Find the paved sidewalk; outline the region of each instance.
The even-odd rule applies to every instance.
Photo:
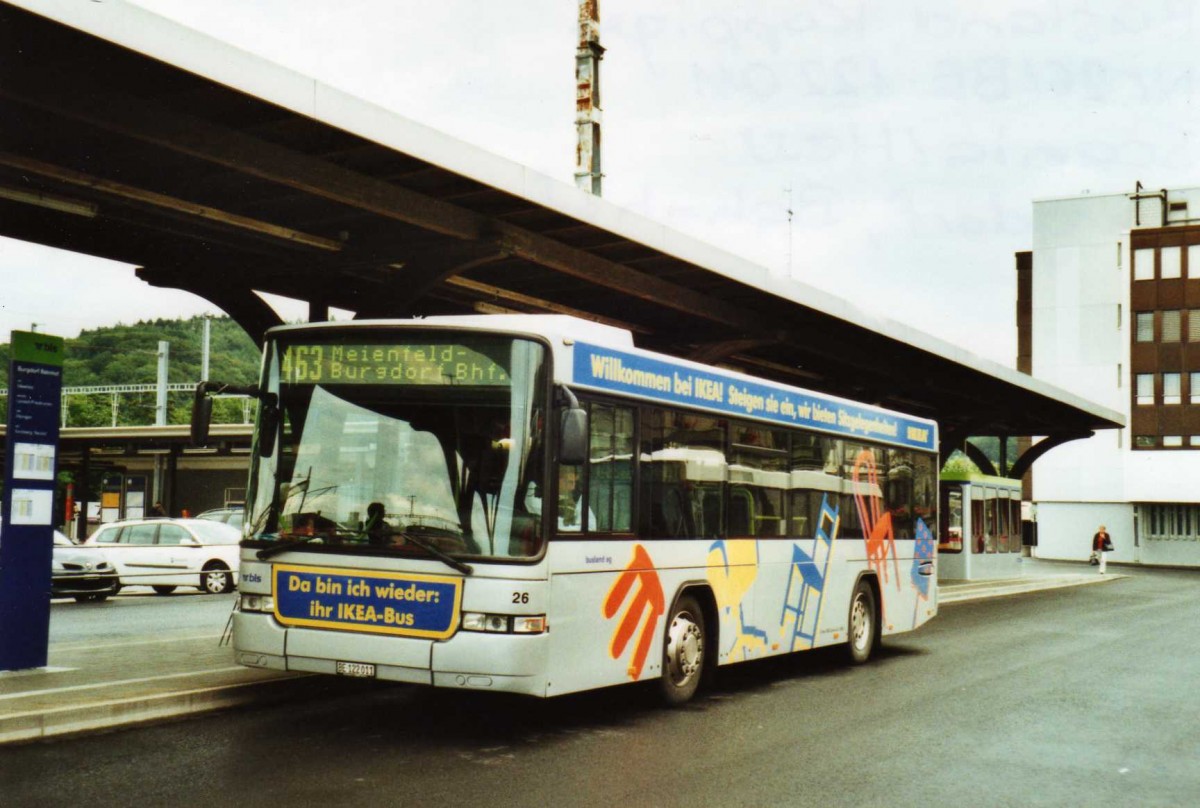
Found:
[[[1047,561],[1024,558],[1020,577],[981,581],[939,581],[939,604],[943,605],[1022,594],[1042,590],[1104,583],[1129,577],[1114,570],[1114,565],[1110,563],[1105,575],[1100,575],[1097,568],[1082,562]]]
[[[0,673],[0,744],[36,741],[247,705],[311,697],[329,685],[327,677],[249,669],[234,664],[231,651],[219,635],[171,636],[79,643],[51,643],[47,669]],[[939,587],[939,603],[945,605],[1053,588],[1108,582],[1127,576],[1111,572],[1103,577],[1088,565],[1025,560],[1020,578],[985,582],[943,582]]]
[[[0,673],[0,744],[27,741],[129,725],[299,695],[313,688],[315,677],[248,669],[233,663],[231,649],[220,645],[221,635],[155,638],[104,643],[50,645],[48,668]]]

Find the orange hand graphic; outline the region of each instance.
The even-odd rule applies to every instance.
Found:
[[[641,623],[641,630],[628,672],[631,678],[635,680],[639,678],[655,634],[658,622],[665,610],[663,590],[657,573],[648,554],[641,545],[636,544],[632,560],[615,582],[606,599],[604,606],[604,615],[608,620],[613,617],[626,599],[635,582],[639,583],[639,587],[631,599],[613,635],[610,647],[610,656],[617,660],[624,652],[629,641]]]

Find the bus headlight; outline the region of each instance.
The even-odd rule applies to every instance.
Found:
[[[240,610],[244,612],[255,612],[274,613],[274,601],[273,597],[269,595],[247,594],[242,594],[240,600]]]
[[[546,632],[547,628],[545,615],[526,615],[514,616],[499,614],[464,612],[462,615],[461,630],[494,633],[538,634]]]

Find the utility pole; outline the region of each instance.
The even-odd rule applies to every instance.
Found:
[[[159,341],[157,355],[157,382],[155,420],[155,425],[162,426],[167,425],[167,382],[169,359],[169,341]]]
[[[168,404],[167,385],[169,358],[169,341],[159,341],[157,355],[157,380],[155,424],[159,426],[165,426],[168,421]],[[165,479],[165,472],[162,454],[154,454],[154,460],[153,499],[160,501],[164,501]]]
[[[599,0],[579,0],[579,39],[576,57],[576,75],[577,91],[576,114],[577,140],[575,174],[576,186],[597,196],[601,196],[601,134],[600,63],[605,49],[599,44]]]
[[[201,381],[209,381],[210,363],[211,318],[205,317],[203,321],[203,331],[201,361]]]

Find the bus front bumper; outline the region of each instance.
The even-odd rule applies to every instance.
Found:
[[[284,627],[268,613],[236,612],[233,625],[235,661],[250,667],[338,675],[338,662],[367,663],[375,667],[375,679],[443,687],[517,693],[546,697],[549,654],[548,634],[529,635],[497,634],[461,631],[444,641],[330,630]]]

